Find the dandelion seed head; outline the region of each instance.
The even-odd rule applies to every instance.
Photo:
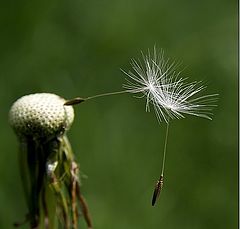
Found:
[[[169,60],[164,57],[164,52],[157,53],[155,47],[152,54],[149,50],[147,55],[142,54],[143,61],[132,60],[131,64],[133,71],[127,72],[129,73],[123,72],[128,76],[127,83],[123,85],[127,92],[136,94],[141,92],[145,98],[146,96],[146,111],[150,111],[150,105],[154,108],[158,121],[164,121],[168,122],[169,119],[177,119],[184,118],[186,114],[211,119],[211,111],[215,105],[214,104],[217,100],[217,94],[207,95],[203,96],[199,94],[207,87],[200,82],[193,82],[189,83],[186,78],[180,77],[180,72],[177,71],[178,64]]]
[[[50,138],[65,132],[65,131],[69,129],[74,119],[74,111],[72,106],[63,106],[66,100],[54,94],[46,93],[37,93],[24,96],[18,99],[12,106],[9,112],[9,121],[14,130],[19,137],[23,138],[31,136],[35,138]]]

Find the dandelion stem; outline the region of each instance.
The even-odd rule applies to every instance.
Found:
[[[165,163],[166,157],[167,143],[168,139],[169,127],[169,119],[167,122],[166,132],[164,146],[163,158],[162,163],[162,168],[160,176],[160,179],[164,174]]]

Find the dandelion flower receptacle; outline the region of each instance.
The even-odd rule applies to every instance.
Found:
[[[64,106],[66,100],[54,94],[46,93],[39,93],[24,96],[17,100],[12,106],[9,113],[9,122],[18,137],[20,144],[20,152],[19,156],[21,176],[28,210],[26,219],[30,224],[30,228],[48,228],[50,229],[57,228],[56,217],[63,224],[64,228],[77,228],[78,211],[82,208],[87,209],[86,203],[82,201],[83,198],[80,191],[79,169],[76,162],[69,142],[66,134],[73,122],[74,118],[74,109],[70,106]]]
[[[9,113],[9,121],[15,132],[20,138],[32,138],[39,139],[43,138],[47,141],[53,137],[64,134],[71,126],[73,122],[74,118],[74,111],[71,106],[65,107],[63,105],[65,100],[58,96],[54,94],[46,93],[38,93],[24,96],[19,99],[13,104]]]

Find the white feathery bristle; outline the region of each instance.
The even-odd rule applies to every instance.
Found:
[[[149,51],[147,56],[143,56],[143,62],[140,61],[132,60],[132,67],[134,71],[128,73],[124,72],[129,78],[123,86],[129,93],[142,93],[146,98],[146,111],[150,111],[150,104],[153,105],[158,120],[168,122],[169,119],[180,118],[184,118],[186,114],[211,119],[211,110],[217,105],[213,104],[217,101],[217,94],[207,95],[199,95],[206,87],[200,82],[196,82],[188,83],[186,78],[180,78],[180,72],[176,71],[177,64],[175,62],[171,63],[169,59],[164,59],[164,52],[162,51],[158,54],[154,47],[153,56]]]

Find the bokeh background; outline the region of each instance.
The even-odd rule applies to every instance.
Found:
[[[23,196],[18,169],[18,142],[8,124],[8,111],[12,103],[18,98],[26,94],[38,92],[52,92],[67,98],[78,96],[87,96],[105,92],[121,90],[126,78],[119,68],[129,71],[131,58],[140,58],[142,53],[156,46],[165,50],[166,56],[183,63],[182,75],[192,80],[202,80],[208,84],[207,93],[219,93],[218,107],[214,111],[213,121],[192,117],[171,122],[165,176],[164,188],[159,201],[155,207],[151,207],[151,198],[154,185],[159,175],[166,124],[157,122],[154,113],[145,113],[145,101],[127,94],[93,100],[76,107],[76,120],[69,133],[69,137],[82,171],[88,178],[83,180],[83,192],[88,202],[96,229],[169,228],[188,229],[237,228],[238,206],[238,110],[237,45],[237,1],[221,0],[204,0],[200,1],[182,0],[107,0],[39,1],[1,1],[0,14],[0,105],[1,109],[0,116],[0,228],[6,229],[11,228],[13,222],[23,219],[27,211]],[[80,225],[85,228],[84,222]]]

